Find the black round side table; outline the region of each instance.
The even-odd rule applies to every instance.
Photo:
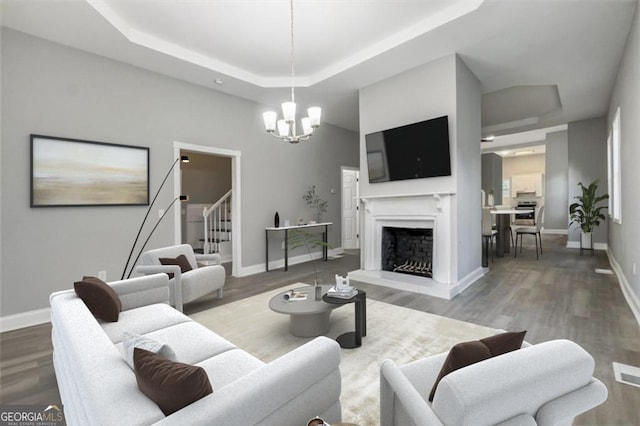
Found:
[[[345,333],[337,337],[336,340],[342,348],[352,349],[362,346],[362,337],[366,336],[366,294],[363,290],[357,289],[358,294],[349,299],[346,299],[331,297],[326,293],[323,297],[323,301],[330,304],[336,304],[340,305],[352,303],[355,303],[355,331]]]

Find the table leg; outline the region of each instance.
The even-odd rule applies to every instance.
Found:
[[[496,243],[496,257],[504,257],[504,255],[510,253],[510,214],[498,214],[496,219],[498,231],[498,235]]]
[[[284,242],[285,246],[284,257],[284,271],[287,271],[288,269],[288,229],[285,229],[285,233]]]
[[[328,241],[328,225],[325,225],[325,229],[323,235],[323,260],[326,261],[328,260],[328,249],[327,245]]]
[[[269,272],[269,244],[268,239],[269,231],[265,229],[266,250],[266,272]]]

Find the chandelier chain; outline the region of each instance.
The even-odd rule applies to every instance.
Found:
[[[294,36],[294,7],[293,0],[290,0],[290,24],[291,46],[291,52],[290,56],[291,66],[291,101],[295,103],[294,86],[295,64]]]

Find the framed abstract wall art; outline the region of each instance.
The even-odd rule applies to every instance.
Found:
[[[149,148],[116,144],[46,136],[31,134],[31,207],[88,206],[104,206],[149,205]]]

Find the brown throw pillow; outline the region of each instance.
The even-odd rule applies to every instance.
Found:
[[[108,284],[96,277],[84,276],[82,280],[74,283],[74,289],[76,294],[85,304],[90,311],[96,318],[109,322],[117,322],[122,305],[119,297],[115,291]]]
[[[181,274],[192,270],[191,265],[185,255],[180,255],[175,258],[159,258],[161,265],[178,265],[181,270]],[[173,273],[168,273],[169,279],[175,278]]]
[[[522,345],[526,331],[520,332],[508,332],[499,334],[475,341],[460,343],[452,347],[441,369],[430,393],[428,401],[432,402],[439,382],[448,374],[456,370],[467,366],[520,348]]]
[[[155,402],[166,416],[173,413],[213,392],[212,388],[207,375],[203,368],[196,366],[171,361],[157,354],[138,348],[134,348],[134,369],[138,386],[141,392]]]

